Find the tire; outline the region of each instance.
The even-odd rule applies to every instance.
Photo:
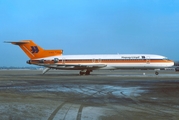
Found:
[[[85,74],[86,75],[90,75],[90,71],[86,71]]]
[[[160,73],[157,71],[154,73],[157,75]]]
[[[78,74],[83,75],[86,73],[80,71],[81,72]]]

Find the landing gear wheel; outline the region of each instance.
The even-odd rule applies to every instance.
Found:
[[[157,71],[155,71],[155,74],[158,75],[160,73]]]
[[[92,70],[83,70],[78,73],[81,75],[90,75],[90,72],[92,72]]]
[[[86,75],[90,75],[90,71],[86,71],[85,74]]]
[[[79,71],[81,72],[78,74],[83,75],[86,73],[81,71]]]

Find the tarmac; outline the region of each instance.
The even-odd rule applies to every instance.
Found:
[[[179,120],[179,72],[171,71],[159,71],[160,75],[155,75],[154,71],[144,70],[128,70],[106,71],[94,71],[88,76],[82,76],[78,75],[78,71],[70,71],[54,70],[50,71],[44,75],[42,75],[40,70],[0,70],[0,119],[3,120],[135,120],[133,119],[149,120],[153,119],[160,120]]]

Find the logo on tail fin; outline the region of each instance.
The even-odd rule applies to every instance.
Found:
[[[36,46],[31,46],[31,52],[34,53],[38,53],[39,51],[38,47]]]

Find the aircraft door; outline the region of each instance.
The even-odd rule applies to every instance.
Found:
[[[146,64],[150,64],[150,57],[148,55],[146,58]]]
[[[65,58],[62,58],[62,64],[65,64]]]
[[[95,63],[95,58],[93,58],[92,61],[92,63]]]
[[[101,58],[99,58],[98,61],[98,63],[101,63]]]

